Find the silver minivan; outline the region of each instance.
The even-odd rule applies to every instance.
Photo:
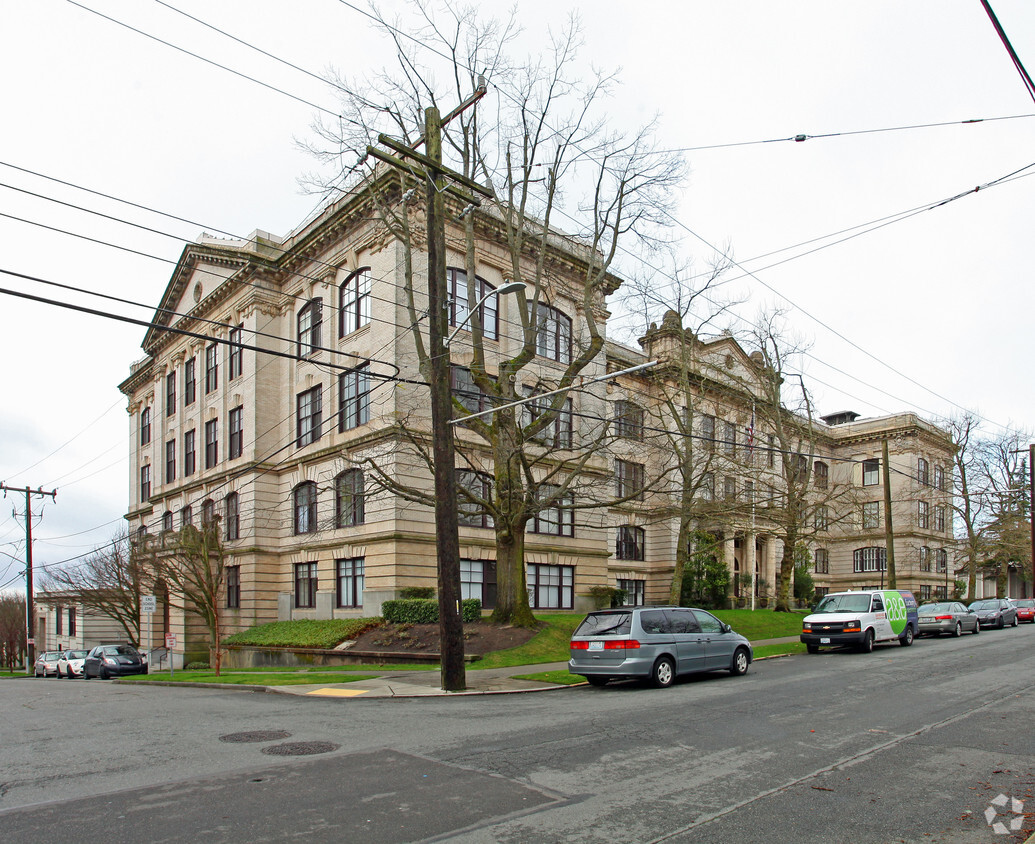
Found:
[[[646,678],[657,687],[669,687],[678,675],[726,669],[733,675],[745,674],[753,658],[753,651],[749,641],[710,613],[702,609],[677,607],[623,607],[589,613],[575,631],[570,642],[569,673],[584,676],[591,685],[602,686],[614,678]]]

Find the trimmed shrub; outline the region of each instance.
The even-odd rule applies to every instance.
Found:
[[[195,670],[209,670],[211,665],[207,662],[194,661],[196,662],[191,662],[186,665],[186,670],[192,671]]]
[[[589,588],[589,595],[592,599],[596,609],[619,607],[623,605],[626,598],[626,590],[614,587],[597,585]]]
[[[428,599],[398,599],[384,602],[382,606],[383,619],[388,622],[402,624],[433,624],[439,622],[439,610],[437,601]],[[465,624],[481,620],[481,604],[479,599],[466,599],[461,602],[461,618]]]

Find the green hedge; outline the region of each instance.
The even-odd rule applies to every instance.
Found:
[[[395,623],[422,624],[433,624],[439,622],[439,608],[437,600],[419,599],[400,599],[385,601],[382,606],[382,613],[385,621]],[[479,599],[466,599],[461,602],[461,614],[463,623],[470,623],[481,620],[481,604]]]

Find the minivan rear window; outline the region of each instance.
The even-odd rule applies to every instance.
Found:
[[[628,635],[631,630],[631,622],[632,614],[628,612],[618,612],[616,613],[597,613],[588,615],[575,631],[574,636],[623,635]]]

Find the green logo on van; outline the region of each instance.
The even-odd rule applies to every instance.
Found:
[[[907,609],[902,595],[896,591],[887,591],[883,593],[887,617],[893,631],[897,635],[902,633],[905,629],[907,621]]]

